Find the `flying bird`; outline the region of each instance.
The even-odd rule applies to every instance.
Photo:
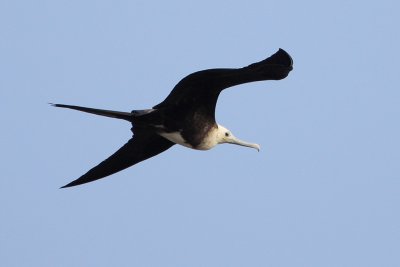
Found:
[[[130,112],[125,112],[97,109],[71,105],[51,104],[56,107],[67,108],[94,114],[129,121],[132,125],[131,130],[133,134],[132,138],[115,153],[90,170],[79,178],[60,188],[76,186],[100,179],[120,171],[163,152],[177,143],[189,148],[200,150],[209,150],[218,144],[227,143],[253,148],[259,150],[260,145],[243,141],[235,137],[231,131],[216,122],[215,115],[215,110],[218,97],[222,90],[237,85],[251,82],[267,80],[280,80],[286,77],[293,68],[293,61],[289,54],[280,48],[275,54],[261,61],[242,68],[224,68],[203,70],[191,74],[182,79],[173,89],[164,101],[150,109],[140,110],[134,110]]]

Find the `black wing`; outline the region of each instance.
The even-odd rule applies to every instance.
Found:
[[[79,178],[60,188],[70,187],[94,181],[105,177],[120,171],[156,155],[170,148],[174,143],[154,133],[136,133],[128,142],[112,155],[108,158]]]
[[[222,90],[240,84],[265,80],[279,80],[285,78],[293,68],[293,61],[289,54],[280,48],[275,54],[264,60],[250,65],[246,67],[237,69],[213,69],[205,70],[193,73],[182,79],[174,88],[164,101],[154,107],[155,109],[172,106],[189,107],[194,108],[202,106],[206,108],[210,113],[210,115],[214,116],[216,102],[219,95]]]

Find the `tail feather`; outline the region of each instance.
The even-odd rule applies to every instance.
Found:
[[[67,108],[80,111],[89,113],[97,115],[109,117],[113,118],[122,119],[127,121],[132,122],[132,118],[134,114],[127,112],[114,111],[110,110],[97,109],[85,107],[70,105],[59,104],[55,104],[49,103],[53,106],[56,107]]]

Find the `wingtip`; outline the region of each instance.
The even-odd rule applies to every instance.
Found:
[[[249,67],[266,66],[277,66],[285,68],[286,70],[290,72],[293,68],[293,60],[289,53],[284,50],[285,49],[279,48],[278,51],[273,54],[267,58],[259,62],[249,65]]]
[[[269,57],[259,62],[250,65],[247,67],[257,69],[262,74],[264,79],[269,80],[280,80],[285,78],[288,76],[289,72],[293,70],[293,61],[290,55],[286,51],[279,47],[279,50]]]
[[[75,180],[59,188],[62,189],[67,188],[83,184],[84,183],[86,182],[82,182],[78,179],[76,180]]]
[[[62,189],[70,187],[74,185],[67,184],[63,186],[58,189]]]
[[[293,60],[289,53],[285,50],[281,48],[279,48],[279,49],[275,54],[277,57],[278,55],[282,63],[284,62],[284,65],[287,65],[285,66],[293,68]]]

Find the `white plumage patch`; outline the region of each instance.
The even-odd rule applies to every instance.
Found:
[[[195,147],[194,147],[183,138],[180,132],[162,133],[158,133],[162,136],[170,141],[183,146],[194,149],[199,150],[208,150],[212,148],[218,144],[217,138],[218,130],[216,129],[212,129],[208,134],[202,141],[200,144]]]
[[[163,132],[165,133],[159,133],[161,136],[167,139],[172,142],[176,143],[189,148],[193,148],[190,144],[186,142],[186,141],[182,136],[180,132],[175,132],[167,133]]]

